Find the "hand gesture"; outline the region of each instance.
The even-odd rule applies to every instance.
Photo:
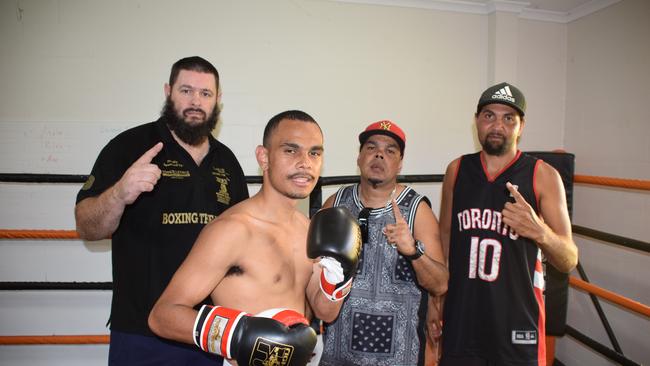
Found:
[[[514,199],[515,203],[507,202],[502,211],[503,222],[509,226],[519,235],[539,242],[544,232],[544,225],[543,221],[526,201],[524,197],[519,193],[516,187],[509,182],[507,182],[506,187]]]
[[[126,205],[133,203],[139,196],[143,192],[149,192],[153,190],[161,175],[161,170],[157,165],[150,163],[153,159],[162,149],[164,143],[160,142],[147,151],[130,166],[119,181],[115,184],[114,189],[115,197]]]
[[[384,227],[383,233],[387,238],[388,243],[396,247],[399,252],[403,255],[411,255],[416,253],[415,244],[415,240],[412,235],[410,228],[404,217],[402,215],[394,198],[392,200],[392,207],[395,220],[395,224],[389,224]]]

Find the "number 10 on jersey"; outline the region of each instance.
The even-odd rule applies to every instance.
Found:
[[[490,238],[481,239],[478,237],[471,237],[471,242],[469,260],[469,279],[481,278],[480,279],[488,282],[492,282],[498,278],[500,266],[500,261],[502,250],[502,245],[498,240]],[[487,258],[489,254],[491,258]]]

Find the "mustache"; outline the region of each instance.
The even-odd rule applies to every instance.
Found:
[[[300,178],[307,178],[310,180],[314,180],[315,178],[313,175],[304,173],[295,173],[288,176],[289,179]]]
[[[184,110],[183,109],[183,114],[185,117],[188,113],[192,113],[193,112],[202,114],[204,118],[206,116],[206,112],[200,109],[194,108],[189,108]]]
[[[493,133],[488,133],[486,137],[488,138],[493,137],[498,137],[504,139],[505,139],[505,136],[503,134],[496,132],[491,132]]]

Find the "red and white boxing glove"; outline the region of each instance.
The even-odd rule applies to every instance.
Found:
[[[293,366],[304,366],[310,359],[317,340],[316,334],[302,314],[288,309],[271,309],[254,316],[241,311],[218,306],[203,305],[199,311],[194,324],[194,340],[196,345],[206,352],[214,353],[230,359],[235,359],[240,366],[259,364],[264,364],[272,358],[276,360],[280,359],[282,365]]]
[[[334,301],[339,301],[344,299],[349,293],[351,288],[353,277],[350,277],[346,281],[342,266],[339,261],[331,257],[322,257],[318,264],[322,267],[322,270],[320,280],[320,288],[329,300]]]
[[[250,317],[250,314],[237,310],[224,307],[216,306],[203,305],[200,309],[194,324],[194,342],[198,347],[207,352],[217,354],[226,358],[232,358],[230,343],[233,338],[233,330],[237,328],[242,317]]]
[[[356,273],[361,249],[361,234],[359,226],[356,220],[345,207],[331,207],[319,211],[311,218],[307,241],[307,257],[314,259],[320,258],[319,264],[322,268],[320,280],[320,288],[327,298],[332,301],[341,301],[350,293],[353,277]]]

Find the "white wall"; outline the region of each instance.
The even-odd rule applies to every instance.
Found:
[[[519,43],[521,50],[518,55],[518,67],[517,78],[523,89],[528,102],[525,129],[520,145],[522,150],[533,151],[545,151],[564,148],[565,103],[566,81],[566,40],[567,36],[566,25],[539,21],[526,21],[520,25]]]
[[[1,172],[88,174],[99,150],[113,136],[128,127],[156,119],[163,102],[163,87],[173,61],[196,53],[214,62],[222,76],[224,110],[217,137],[234,150],[248,175],[259,174],[253,154],[268,118],[285,109],[305,109],[319,121],[326,135],[326,160],[323,175],[355,175],[356,135],[369,123],[386,117],[399,122],[409,135],[404,174],[440,173],[452,157],[472,148],[470,113],[478,93],[485,87],[485,47],[481,42],[485,20],[482,16],[314,1],[120,1],[28,1],[0,2],[0,78],[5,86],[0,89],[0,136]],[[0,292],[0,334],[106,334],[104,326],[109,314],[110,292],[29,292]],[[2,281],[111,281],[109,242],[5,240],[0,243],[0,277]],[[74,198],[79,185],[0,184],[0,228],[72,229]],[[0,365],[98,365],[106,363],[107,346],[0,346]],[[435,186],[423,189],[438,198]]]
[[[650,2],[643,0],[626,0],[602,11],[568,24],[566,149],[576,154],[576,171],[582,174],[650,180],[650,125],[646,117],[650,99]],[[580,225],[648,242],[650,238],[650,193],[640,191],[604,188],[576,184],[574,202],[574,222]],[[581,263],[593,283],[645,304],[650,304],[650,287],[647,280],[650,276],[650,256],[646,253],[583,237],[577,236]],[[650,329],[649,319],[632,313],[606,301],[600,301],[625,355],[638,362],[646,364],[650,362],[650,352],[647,339]],[[573,290],[570,294],[569,319],[572,326],[602,343],[612,347],[586,293]],[[565,364],[614,365],[566,336],[558,346],[558,353]]]
[[[570,25],[527,20],[508,14],[485,15],[314,0],[127,1],[22,0],[0,2],[0,141],[0,172],[88,174],[99,150],[114,135],[131,126],[156,119],[163,102],[163,86],[173,62],[188,55],[200,55],[212,61],[222,74],[224,112],[216,136],[234,150],[248,175],[259,175],[253,152],[268,118],[286,109],[301,108],[316,117],[325,133],[325,176],[356,174],[357,135],[368,123],[388,117],[407,130],[407,147],[403,174],[440,174],[454,157],[476,149],[472,119],[478,95],[491,83],[507,79],[521,87],[529,101],[526,130],[522,150],[566,149],[577,153],[579,172],[605,175],[614,173],[581,165],[594,144],[572,129],[577,118],[569,103],[594,87],[582,89],[567,53],[581,57],[591,48],[579,42],[600,42],[588,37],[600,12]],[[0,334],[104,334],[110,299],[110,292],[0,292]],[[0,244],[0,281],[110,281],[110,242],[3,240]],[[73,206],[78,185],[0,184],[0,228],[74,229]],[[0,346],[0,365],[105,364],[107,346]],[[429,196],[438,212],[439,184],[417,186]],[[647,60],[637,65],[631,82],[643,73]],[[589,212],[590,200],[582,200],[580,209]],[[610,22],[626,16],[615,9]],[[640,110],[626,110],[642,122]],[[631,130],[630,139],[644,131]],[[610,120],[599,120],[598,126],[606,126]],[[628,154],[613,161],[629,161]]]

